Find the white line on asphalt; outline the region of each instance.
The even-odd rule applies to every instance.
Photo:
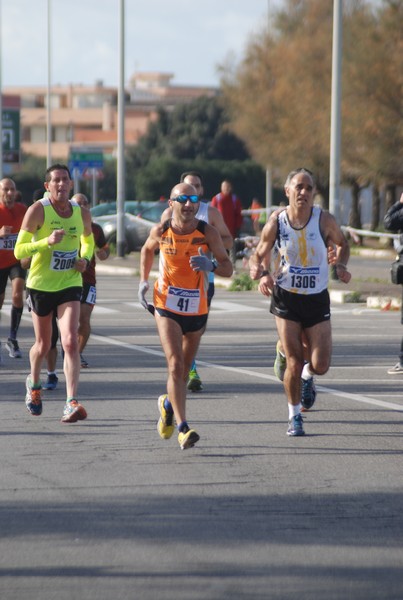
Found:
[[[367,396],[342,392],[334,389],[322,386],[317,386],[317,390],[340,398],[344,398],[356,402],[379,406],[380,407],[403,412],[403,406],[401,405],[374,399]],[[198,360],[198,365],[209,368],[238,373],[256,378],[272,381],[278,383],[278,379],[274,376],[246,369],[221,365]],[[164,357],[164,353],[158,350],[154,350],[146,347],[132,344],[111,338],[93,334],[91,339],[117,346],[118,346],[152,355]]]

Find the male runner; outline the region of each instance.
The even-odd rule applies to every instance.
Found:
[[[158,402],[160,417],[158,424],[158,431],[161,439],[169,439],[174,431],[173,421],[175,417],[178,428],[178,442],[182,449],[191,448],[199,439],[199,435],[189,427],[186,418],[186,384],[190,367],[195,356],[208,319],[208,273],[214,271],[221,276],[230,277],[232,273],[232,266],[217,229],[195,217],[199,207],[199,197],[191,184],[179,183],[171,190],[170,201],[173,217],[164,223],[155,225],[143,247],[141,253],[139,296],[140,303],[147,309],[148,304],[145,296],[149,288],[148,277],[152,267],[155,251],[159,248],[160,252],[159,267],[159,277],[154,286],[155,318],[161,343],[166,357],[168,370],[167,393],[159,397]]]
[[[94,241],[91,229],[91,217],[89,211],[82,209],[76,202],[70,202],[69,197],[73,183],[67,166],[60,164],[54,164],[46,170],[45,187],[50,196],[34,203],[27,211],[16,243],[15,254],[18,259],[32,257],[27,283],[28,303],[31,310],[35,334],[35,342],[30,351],[31,372],[26,381],[26,405],[29,412],[36,416],[42,414],[41,387],[40,376],[42,363],[51,346],[52,324],[53,313],[56,309],[62,344],[65,352],[64,363],[64,371],[66,379],[66,403],[61,421],[71,423],[87,418],[87,414],[83,406],[77,402],[77,393],[80,367],[77,334],[80,310],[80,299],[82,291],[82,273],[89,266],[93,253]]]

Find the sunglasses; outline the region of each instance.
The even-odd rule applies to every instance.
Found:
[[[177,195],[179,196],[169,199],[172,201],[176,201],[182,204],[184,204],[188,201],[192,202],[190,203],[195,203],[199,202],[199,197],[196,195]]]

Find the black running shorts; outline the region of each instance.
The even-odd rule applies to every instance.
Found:
[[[200,330],[204,328],[207,324],[208,314],[198,315],[193,316],[185,315],[181,315],[164,309],[156,308],[156,310],[160,316],[170,318],[177,322],[180,326],[182,330],[182,334],[185,335],[186,333],[195,332]]]
[[[57,309],[57,307],[64,303],[76,301],[80,302],[81,295],[82,291],[82,287],[73,287],[55,292],[49,292],[31,289],[27,289],[27,304],[30,311],[41,317],[46,316]]]
[[[276,285],[273,289],[270,312],[277,317],[301,323],[303,328],[309,328],[319,323],[330,319],[330,297],[327,289],[317,294],[300,294],[292,293]]]

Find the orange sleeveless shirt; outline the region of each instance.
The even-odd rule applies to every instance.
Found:
[[[204,232],[206,223],[199,221],[195,230],[188,234],[180,235],[173,232],[170,226],[172,221],[168,220],[164,224],[164,229],[160,244],[159,267],[159,275],[154,287],[154,303],[155,307],[186,316],[202,315],[208,313],[207,295],[208,287],[208,273],[203,271],[197,272],[192,269],[189,262],[191,256],[198,254],[199,246],[205,253],[209,253],[209,249],[206,243]]]

